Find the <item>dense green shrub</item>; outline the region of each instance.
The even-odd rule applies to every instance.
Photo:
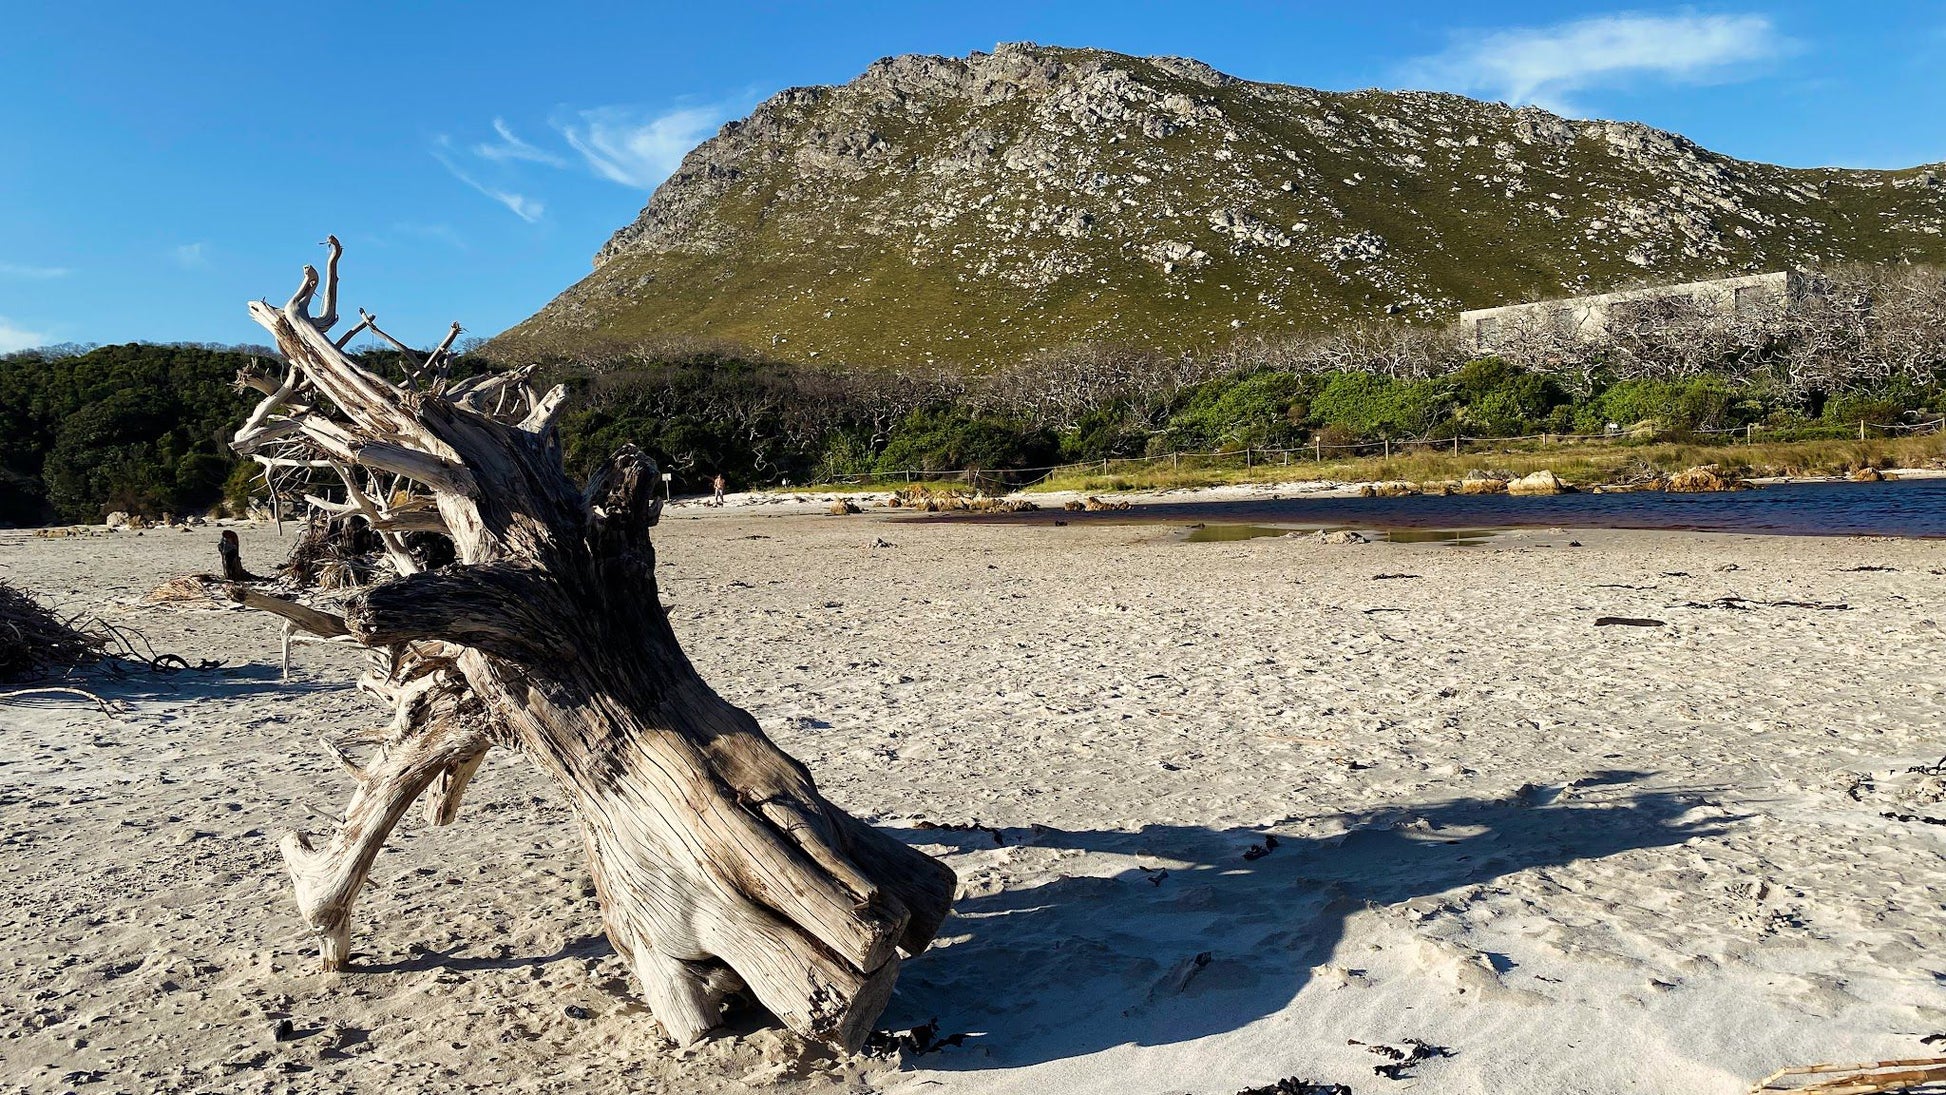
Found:
[[[1240,449],[1246,447],[1279,447],[1294,444],[1304,436],[1299,424],[1304,416],[1301,408],[1294,418],[1292,411],[1300,406],[1308,384],[1293,373],[1270,371],[1206,382],[1189,390],[1173,413],[1158,440],[1164,451],[1211,451]]]
[[[254,462],[240,461],[232,467],[224,482],[221,495],[226,512],[233,516],[243,516],[247,514],[254,500],[261,499],[265,493],[262,484],[262,470]]]
[[[1088,461],[1117,457],[1143,456],[1153,438],[1163,435],[1150,424],[1164,413],[1161,408],[1147,407],[1124,400],[1086,412],[1070,427],[1060,432],[1058,439],[1058,459],[1064,462]]]
[[[1854,425],[1860,421],[1882,425],[1903,424],[1909,413],[1924,412],[1932,406],[1931,392],[1913,386],[1894,384],[1866,391],[1839,393],[1826,399],[1822,408],[1822,418],[1831,423]]]
[[[1053,464],[1058,446],[1049,431],[1008,417],[977,413],[959,405],[941,405],[913,411],[895,427],[876,464],[881,474],[915,470],[931,473],[964,469],[1000,470]]]
[[[1661,431],[1721,428],[1740,424],[1745,420],[1736,416],[1740,396],[1724,379],[1706,376],[1681,381],[1631,380],[1609,385],[1576,412],[1576,425],[1586,432],[1599,432],[1610,422],[1627,429],[1646,423]]]
[[[1452,419],[1457,403],[1452,379],[1443,377],[1412,381],[1368,373],[1333,373],[1310,402],[1310,419],[1319,426],[1333,427],[1362,439],[1430,437]]]
[[[247,353],[198,347],[131,344],[99,348],[76,356],[53,358],[29,353],[0,359],[0,465],[11,488],[0,488],[0,524],[27,524],[46,520],[97,521],[108,511],[188,513],[208,509],[220,499],[223,483],[238,460],[223,442],[241,420],[245,402],[232,388],[236,371],[251,360]]]
[[[836,483],[871,475],[875,468],[878,454],[871,445],[870,439],[859,431],[841,429],[832,432],[810,473],[810,481],[817,483]]]
[[[801,482],[814,474],[836,432],[859,428],[869,401],[859,398],[848,379],[826,372],[712,355],[700,355],[674,363],[644,362],[594,373],[584,371],[567,376],[575,389],[573,404],[560,420],[567,465],[572,474],[584,475],[623,443],[634,443],[674,476],[674,490],[703,490],[714,476],[722,473],[735,488],[792,480]]]
[[[1554,378],[1522,370],[1498,358],[1485,358],[1469,362],[1452,375],[1452,386],[1458,405],[1459,430],[1469,436],[1504,437],[1520,436],[1545,431],[1560,431],[1568,425],[1569,415],[1555,413],[1569,403],[1570,397]]]

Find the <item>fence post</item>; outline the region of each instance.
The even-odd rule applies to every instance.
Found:
[[[1314,455],[1317,462],[1321,463],[1322,459],[1321,444],[1321,439],[1314,435]]]
[[[1866,439],[1866,421],[1861,418],[1859,425],[1859,440],[1862,441]]]
[[[1171,455],[1172,463],[1172,470],[1179,469],[1179,462],[1180,454],[1173,451]]]
[[[1252,451],[1250,447],[1246,446],[1245,455],[1246,453],[1246,468],[1248,469],[1254,466],[1253,462]]]
[[[1107,476],[1109,472],[1109,462],[1108,458],[1103,458],[1102,465],[1102,472],[1103,476]]]
[[[1460,436],[1456,432],[1453,442],[1453,455],[1456,457],[1460,455]]]
[[[1754,435],[1754,423],[1750,423],[1746,425],[1746,444],[1752,443]]]
[[[1389,460],[1391,453],[1391,446],[1389,437],[1384,440],[1384,457]]]

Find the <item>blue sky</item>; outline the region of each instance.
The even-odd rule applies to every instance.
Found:
[[[1014,40],[1193,56],[1241,77],[1327,88],[1434,88],[1671,128],[1730,155],[1795,165],[1894,167],[1946,160],[1946,101],[1936,77],[1946,63],[1946,4],[1927,2],[1649,6],[1549,3],[1006,3],[438,3],[304,6],[65,2],[8,4],[0,46],[0,353],[45,342],[150,340],[259,341],[242,302],[285,295],[328,231],[345,239],[346,304],[374,309],[384,326],[411,342],[433,342],[454,318],[484,337],[519,321],[587,271],[591,253],[637,211],[686,149],[783,86],[846,81],[879,56],[908,52],[960,54]]]

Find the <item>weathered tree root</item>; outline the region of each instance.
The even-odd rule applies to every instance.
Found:
[[[379,847],[413,800],[431,788],[428,819],[450,823],[466,785],[493,744],[521,750],[553,779],[579,820],[608,935],[629,963],[666,1034],[687,1045],[718,1024],[726,996],[744,990],[801,1036],[856,1050],[889,997],[901,959],[927,947],[952,903],[956,878],[947,867],[859,821],[821,797],[805,768],[776,748],[749,715],[715,695],[682,652],[658,600],[649,531],[660,517],[659,470],[647,456],[625,445],[581,488],[566,479],[552,425],[565,391],[534,392],[529,369],[452,381],[447,356],[458,328],[397,385],[356,365],[341,348],[365,329],[405,350],[369,316],[334,342],[337,242],[331,239],[322,317],[308,312],[320,278],[307,266],[300,289],[283,308],[253,302],[251,315],[274,336],[289,365],[281,381],[250,370],[238,382],[264,395],[232,443],[274,474],[334,477],[343,500],[307,494],[314,508],[368,520],[398,575],[349,597],[341,615],[216,580],[210,591],[281,617],[290,628],[371,647],[386,663],[362,683],[394,705],[396,720],[362,766],[332,746],[359,781],[341,828],[322,846],[297,833],[283,840],[304,921],[318,936],[327,969],[347,962],[352,904]],[[406,531],[449,536],[458,562],[428,571],[404,545]]]
[[[377,746],[369,762],[358,766],[333,742],[326,745],[359,782],[339,828],[323,847],[316,847],[310,834],[284,833],[279,845],[293,879],[300,914],[319,940],[322,965],[327,971],[343,969],[349,957],[349,929],[352,906],[384,841],[415,800],[431,787],[438,790],[428,801],[428,813],[435,824],[446,824],[457,816],[460,794],[491,746],[478,703],[461,677],[450,668],[439,668],[396,688],[399,723]]]

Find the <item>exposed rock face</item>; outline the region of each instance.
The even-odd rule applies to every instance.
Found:
[[[1576,120],[1443,94],[1321,91],[1235,80],[1194,61],[1016,44],[964,58],[905,56],[883,59],[845,86],[784,90],[691,152],[638,217],[600,248],[595,272],[496,343],[507,353],[586,351],[592,344],[680,334],[728,340],[776,357],[879,364],[951,363],[977,367],[1074,342],[1109,341],[1170,351],[1210,349],[1246,327],[1252,334],[1305,330],[1357,318],[1439,323],[1461,308],[1614,288],[1631,279],[1683,280],[1737,271],[1848,260],[1946,260],[1946,194],[1933,171],[1794,170],[1730,159],[1641,124]]]

